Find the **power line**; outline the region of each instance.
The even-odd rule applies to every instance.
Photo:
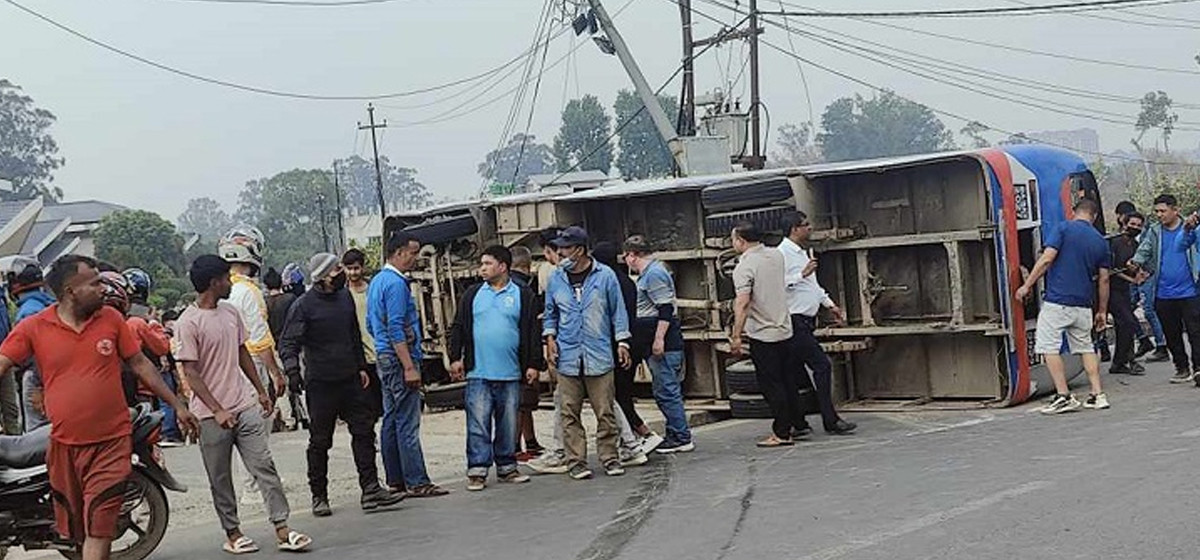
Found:
[[[927,18],[1041,15],[1049,13],[1074,13],[1112,9],[1118,6],[1136,5],[1140,7],[1188,3],[1197,0],[1093,0],[1090,1],[1014,7],[1010,6],[996,6],[984,8],[932,10],[852,12],[810,11],[790,11],[770,12],[760,11],[760,15],[783,15],[799,17],[874,18]]]
[[[201,82],[253,93],[286,98],[329,101],[365,101],[406,97],[435,92],[484,79],[495,74],[524,57],[526,52],[499,67],[475,75],[434,86],[404,91],[370,95],[328,95],[294,92],[242,84],[198,74],[155,61],[125,50],[89,36],[21,4],[14,0],[2,0],[6,3],[48,24],[95,46],[154,68],[173,74]]]
[[[802,24],[808,28],[817,30],[826,34],[845,38],[888,50],[906,54],[921,59],[918,63],[897,55],[876,51],[872,51],[882,56],[895,57],[917,64],[930,65],[950,71],[1027,88],[1070,97],[1081,97],[1116,103],[1141,105],[1141,98],[1125,96],[1099,91],[1056,84],[971,66],[921,54],[851,35],[837,32],[827,28],[812,24]],[[854,46],[827,37],[823,37],[790,27],[786,22],[783,27],[789,32],[788,37],[795,33],[812,37],[813,40],[824,40],[853,47]],[[1200,104],[1180,103],[1173,103],[1172,108],[1200,109]],[[791,49],[795,51],[794,44]]]
[[[761,43],[784,55],[795,59],[831,74],[879,93],[888,93],[906,101],[920,105],[936,114],[966,123],[979,123],[989,130],[1013,136],[1019,133],[990,125],[981,120],[919,102],[891,90],[814,61],[767,41],[761,41]],[[1200,164],[1177,164],[1173,162],[1163,162],[1141,158],[1134,158],[1117,154],[1107,154],[1082,150],[1049,142],[1042,143],[1090,155],[1143,163],[1160,164],[1169,164],[1200,168]],[[693,12],[712,21],[720,21],[708,15],[693,8]],[[665,0],[672,3],[674,0]]]
[[[204,3],[229,4],[284,6],[318,7],[338,7],[355,6],[390,3],[399,0],[342,0],[325,2],[312,0],[156,0],[160,2],[170,1],[175,2]]]
[[[1122,18],[1109,15],[1104,15],[1092,13],[1080,13],[1070,12],[1065,14],[1081,18],[1086,18],[1152,28],[1200,29],[1200,25],[1193,25],[1185,23],[1180,23],[1170,18],[1148,14],[1142,14],[1138,12],[1131,12],[1124,10],[1114,10],[1116,13],[1167,20],[1169,22],[1151,22],[1127,19]],[[1009,3],[1026,6],[1035,6],[1036,4],[1019,0],[1007,0]]]
[[[1188,75],[1200,75],[1200,70],[1164,67],[1091,58],[1060,53],[1031,49],[947,34],[934,32],[866,18],[849,18],[863,23],[951,41],[1038,56],[1105,66]],[[799,6],[795,4],[788,5],[811,9],[806,6]]]

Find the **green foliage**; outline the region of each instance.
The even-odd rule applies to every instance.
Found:
[[[382,255],[383,253],[383,247],[382,240],[378,239],[373,239],[368,243],[361,246],[355,242],[351,242],[351,247],[357,247],[365,253],[366,261],[365,265],[367,274],[370,275],[382,269],[383,263]]]
[[[611,120],[598,98],[592,95],[586,95],[582,98],[569,101],[563,111],[560,129],[554,141],[552,150],[557,171],[563,173],[570,171],[597,170],[607,174],[611,170],[613,159],[613,148],[608,138],[611,132]]]
[[[0,178],[10,180],[13,186],[13,191],[0,191],[0,199],[27,199],[39,196],[54,200],[60,200],[63,194],[61,189],[52,185],[53,173],[65,163],[65,159],[56,156],[59,147],[48,131],[57,118],[49,111],[37,107],[32,98],[24,94],[22,88],[0,77]]]
[[[619,154],[615,162],[623,176],[629,179],[641,179],[671,175],[674,167],[674,160],[669,149],[659,133],[648,113],[643,110],[644,105],[637,94],[628,90],[619,90],[614,106],[616,123],[628,123],[619,132]],[[668,115],[677,115],[679,111],[677,98],[669,96],[659,96],[659,103]]]
[[[337,235],[337,217],[334,209],[332,171],[295,169],[266,178],[249,181],[239,196],[239,205],[236,220],[257,227],[265,237],[264,258],[269,265],[282,265],[288,262],[304,263],[315,253],[332,249],[326,246],[322,232],[322,217],[326,234],[333,246]]]
[[[96,250],[98,258],[122,269],[133,267],[142,268],[152,276],[155,283],[148,303],[160,308],[174,307],[192,289],[186,277],[186,266],[183,251],[183,239],[172,224],[153,212],[141,210],[122,210],[106,216],[96,231]]]
[[[954,148],[953,135],[929,108],[885,91],[869,99],[857,95],[836,100],[828,106],[822,116],[822,131],[817,138],[827,161],[839,161],[905,155],[940,151]]]
[[[822,161],[822,156],[818,147],[812,144],[812,126],[809,122],[798,125],[789,123],[779,127],[777,144],[780,150],[772,154],[771,160],[774,165],[785,166],[805,165]]]
[[[1153,163],[1128,161],[1116,162],[1100,162],[1092,166],[1103,194],[1118,195],[1122,193],[1149,219],[1153,220],[1152,203],[1155,197],[1162,194],[1174,194],[1179,200],[1181,212],[1189,213],[1200,210],[1200,170],[1191,162],[1163,153],[1152,153]],[[1113,207],[1117,200],[1113,200],[1105,205]]]
[[[102,220],[95,234],[97,257],[121,268],[138,266],[150,272],[164,270],[182,274],[185,268],[182,249],[183,241],[173,225],[157,214],[143,210],[120,210],[109,215]]]
[[[1154,129],[1160,129],[1164,150],[1169,152],[1169,141],[1179,117],[1172,109],[1172,100],[1164,91],[1153,91],[1146,94],[1141,101],[1141,107],[1135,127],[1138,135],[1130,141],[1140,153],[1144,151],[1142,144],[1143,138],[1148,131]]]
[[[374,162],[355,155],[347,158],[336,160],[335,165],[339,173],[338,181],[341,191],[341,206],[356,215],[373,215],[379,213],[378,183],[374,166]],[[393,166],[386,156],[380,156],[380,175],[382,179],[384,199],[389,212],[419,209],[431,205],[433,197],[425,185],[416,180],[416,169]],[[336,199],[331,197],[330,209],[336,206]]]
[[[187,208],[177,219],[179,230],[184,233],[198,234],[202,239],[216,240],[234,225],[233,219],[222,207],[220,203],[209,197],[191,198],[187,203]]]
[[[544,144],[537,143],[535,136],[518,133],[511,137],[506,146],[488,153],[484,162],[478,165],[477,170],[482,177],[494,183],[524,185],[528,182],[529,176],[550,173],[554,168],[554,159],[550,148]]]
[[[991,142],[982,135],[991,129],[979,121],[971,121],[964,126],[959,132],[968,138],[970,147],[977,149],[987,148],[991,146]]]

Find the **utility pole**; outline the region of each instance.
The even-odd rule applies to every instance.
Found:
[[[387,213],[385,200],[383,192],[383,185],[377,144],[376,129],[381,128],[386,128],[387,124],[386,120],[381,124],[376,124],[374,117],[374,109],[373,104],[368,104],[369,125],[365,126],[359,121],[358,126],[359,130],[369,129],[371,133],[374,158],[374,163],[376,175],[376,189],[381,215],[381,230],[386,219]]]
[[[324,193],[318,193],[317,198],[319,213],[320,226],[324,249],[327,253],[330,249],[329,239],[327,227],[324,200],[325,202],[325,197]]]
[[[759,26],[757,0],[749,0],[749,24],[751,32],[749,40],[750,89],[751,137],[751,155],[746,164],[747,169],[763,169],[765,161],[762,152],[760,122],[760,111],[761,101],[760,94],[759,53],[759,34],[762,30]]]
[[[337,214],[337,220],[338,236],[336,246],[340,254],[343,248],[342,244],[345,242],[345,236],[343,222],[343,210],[340,192],[340,185],[339,178],[340,174],[337,161],[333,161],[335,201]]]
[[[683,50],[683,60],[682,89],[679,106],[678,131],[681,136],[696,136],[695,108],[694,55],[693,29],[691,5],[691,0],[677,0],[680,10]]]

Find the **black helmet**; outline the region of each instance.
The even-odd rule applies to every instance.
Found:
[[[121,273],[128,282],[129,286],[129,294],[130,300],[134,303],[146,304],[153,286],[153,281],[151,276],[143,270],[135,267],[127,269]]]

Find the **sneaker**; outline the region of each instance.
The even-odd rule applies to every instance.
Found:
[[[1097,410],[1110,408],[1109,402],[1105,393],[1101,393],[1097,395],[1091,393],[1082,405],[1083,408]]]
[[[1170,358],[1167,348],[1159,346],[1153,352],[1145,361],[1155,363],[1168,361]]]
[[[591,470],[583,463],[578,463],[568,468],[570,469],[567,472],[570,477],[575,480],[583,480],[592,478],[593,474]]]
[[[1119,364],[1115,363],[1110,366],[1108,373],[1114,375],[1123,375],[1132,374],[1132,369],[1130,365],[1124,364]]]
[[[498,475],[498,481],[502,483],[512,483],[517,484],[530,482],[531,478],[529,476],[515,470],[504,475]]]
[[[541,456],[526,463],[529,468],[540,474],[561,474],[566,473],[570,470],[570,466],[566,462],[565,456],[559,453],[546,453]]]
[[[808,439],[814,431],[811,425],[806,424],[801,428],[797,428],[793,427],[791,431],[791,439],[796,440]]]
[[[652,431],[649,435],[643,438],[638,450],[644,454],[649,454],[659,447],[665,441],[663,437]]]
[[[649,460],[647,454],[639,450],[635,451],[629,451],[623,448],[619,450],[620,452],[620,464],[624,466],[638,466],[646,464]]]
[[[1145,375],[1146,371],[1145,366],[1137,362],[1132,362],[1129,367],[1130,371],[1130,375],[1139,376]]]
[[[1180,369],[1170,380],[1170,382],[1178,384],[1191,382],[1195,380],[1196,376],[1196,372],[1186,369]]]
[[[854,433],[857,428],[856,424],[839,418],[832,426],[826,428],[826,432],[831,435],[849,435]]]
[[[619,476],[624,475],[626,471],[622,466],[620,460],[611,460],[604,465],[605,474],[608,476]]]
[[[384,507],[392,506],[402,501],[406,498],[407,493],[395,493],[382,488],[377,488],[373,490],[365,492],[361,498],[360,504],[363,511],[369,511]]]
[[[1140,340],[1135,355],[1136,358],[1140,358],[1156,350],[1155,344],[1149,337],[1145,337]]]
[[[486,478],[479,476],[469,476],[466,488],[469,491],[483,491],[486,487]]]
[[[542,455],[544,451],[538,450],[529,450],[516,453],[515,457],[519,465],[520,464],[526,464]]]
[[[656,449],[656,452],[660,454],[670,454],[691,452],[695,450],[695,444],[691,441],[685,443],[681,443],[673,441],[666,441]]]
[[[1078,410],[1082,406],[1073,395],[1067,395],[1057,394],[1052,401],[1039,411],[1043,414],[1058,414]]]
[[[332,511],[327,498],[321,497],[314,497],[312,501],[312,514],[316,517],[328,517],[332,515]]]

